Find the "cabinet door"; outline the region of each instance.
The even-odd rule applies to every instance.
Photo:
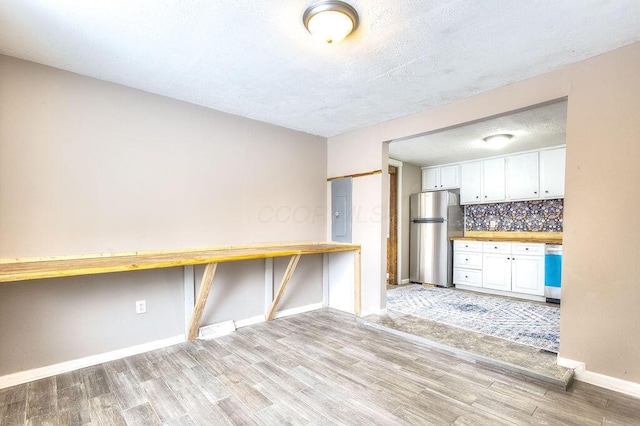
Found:
[[[440,168],[440,189],[455,189],[460,187],[460,165],[456,164],[457,165],[444,166]]]
[[[544,256],[532,256],[516,255],[512,260],[512,291],[515,292],[540,296],[544,296]]]
[[[432,191],[440,188],[440,184],[440,168],[430,168],[422,170],[422,191]]]
[[[529,200],[539,198],[538,152],[509,156],[507,160],[507,170],[508,194],[509,200]]]
[[[483,193],[482,202],[498,202],[506,200],[505,175],[505,158],[495,158],[497,159],[485,160],[482,163],[482,171]]]
[[[564,197],[565,176],[565,164],[566,148],[560,148],[558,149],[540,151],[540,190],[543,198],[560,198]]]
[[[496,289],[496,290],[511,291],[511,264],[510,255],[498,254],[484,254],[482,264],[483,277],[482,284],[483,288]]]
[[[460,200],[461,204],[481,203],[482,173],[482,161],[466,163],[461,165],[460,196]]]

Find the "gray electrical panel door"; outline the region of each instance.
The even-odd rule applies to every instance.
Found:
[[[332,241],[352,243],[352,178],[337,179],[332,181],[331,190],[331,203],[332,237]]]

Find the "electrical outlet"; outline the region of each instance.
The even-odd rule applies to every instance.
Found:
[[[141,314],[146,313],[146,300],[138,300],[140,301],[136,301],[136,314]]]

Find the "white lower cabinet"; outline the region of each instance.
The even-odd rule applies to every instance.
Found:
[[[454,283],[458,283],[458,284],[476,287],[482,287],[482,273],[480,270],[476,270],[460,268],[454,268]]]
[[[454,269],[453,278],[454,284],[463,287],[475,287],[483,291],[504,294],[513,293],[514,296],[535,296],[537,301],[544,297],[544,244],[537,243],[484,242],[464,240],[455,240],[454,245]]]
[[[544,256],[514,255],[511,261],[512,263],[511,290],[515,292],[540,296],[544,296],[544,266],[545,268]]]
[[[511,264],[510,255],[500,254],[487,254],[483,254],[482,287],[496,290],[511,291]]]

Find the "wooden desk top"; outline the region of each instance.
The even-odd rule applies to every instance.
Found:
[[[344,243],[324,242],[322,243],[296,243],[264,244],[169,251],[159,251],[119,253],[41,258],[0,259],[0,283],[26,280],[117,272],[225,262],[286,256],[291,256],[299,254],[314,254],[360,250],[360,245]]]

